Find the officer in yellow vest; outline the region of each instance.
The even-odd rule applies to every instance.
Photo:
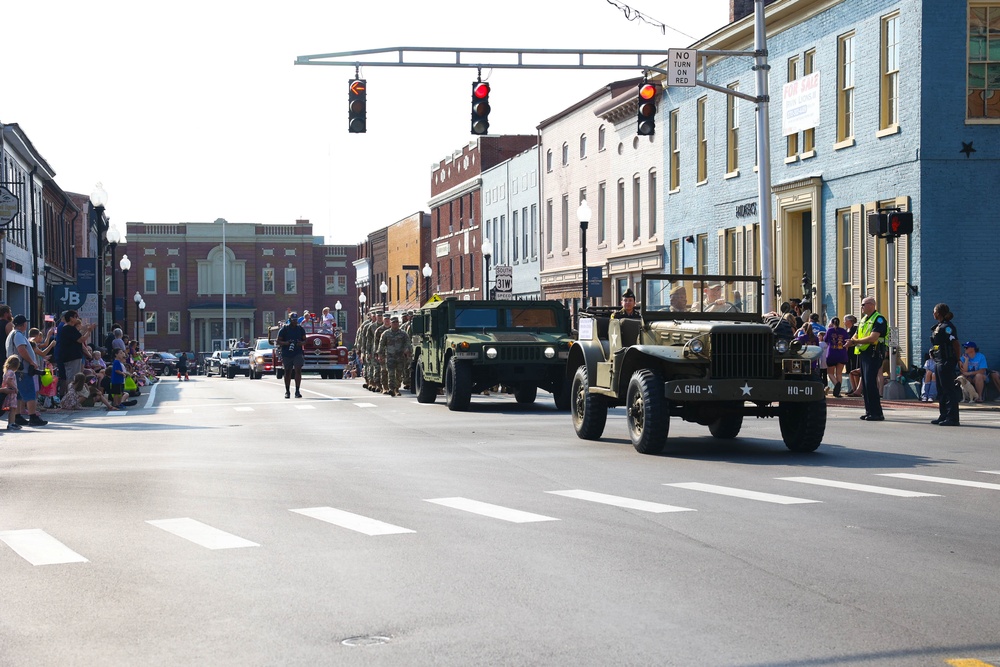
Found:
[[[865,405],[865,413],[860,419],[870,421],[885,421],[881,405],[878,382],[878,374],[882,372],[882,365],[886,355],[889,328],[886,318],[877,311],[875,298],[869,296],[862,300],[862,316],[856,335],[845,343],[860,358],[862,386]]]

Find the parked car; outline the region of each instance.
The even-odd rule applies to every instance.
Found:
[[[229,379],[233,379],[238,374],[250,377],[250,354],[251,350],[248,348],[238,348],[230,351],[228,357],[221,359],[221,374]]]
[[[151,367],[158,375],[174,375],[177,371],[178,358],[174,354],[167,352],[147,352],[147,365]]]
[[[206,376],[210,376],[214,374],[222,376],[222,363],[224,359],[227,359],[230,353],[224,350],[216,350],[206,359],[205,372]]]
[[[249,370],[251,379],[262,379],[264,374],[275,374],[275,369],[273,363],[273,344],[266,338],[258,338],[255,343],[250,355],[250,365]]]

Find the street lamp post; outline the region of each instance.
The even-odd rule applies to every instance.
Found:
[[[387,311],[387,298],[388,286],[384,280],[383,280],[379,286],[379,290],[382,296],[383,316]]]
[[[367,296],[363,290],[358,296],[360,315],[362,319],[365,313],[365,305],[367,300]]]
[[[104,326],[104,252],[105,234],[107,230],[105,223],[104,213],[108,195],[99,181],[90,196],[90,200],[92,207],[93,222],[97,233],[96,235],[97,241],[98,311],[97,315],[99,335],[105,335]]]
[[[340,319],[339,315],[342,308],[342,303],[338,300],[335,304],[336,317],[335,321],[334,334],[341,328],[340,323]],[[341,337],[339,334],[337,337],[339,346],[342,342]]]
[[[578,207],[577,214],[579,220],[581,233],[582,265],[582,291],[581,310],[587,309],[588,270],[586,254],[587,248],[587,231],[592,212],[586,200],[583,200]]]
[[[134,294],[133,298],[136,308],[136,326],[135,339],[138,340],[140,309],[140,304],[143,300],[141,295],[138,291]]]
[[[111,309],[112,323],[116,318],[116,259],[115,254],[117,245],[121,239],[121,234],[115,224],[109,224],[105,237],[111,252],[111,294],[112,298]],[[103,257],[101,275],[103,280]]]
[[[123,301],[124,305],[123,310],[123,332],[127,332],[127,302],[125,302],[128,287],[127,280],[128,273],[131,267],[131,262],[127,256],[127,254],[123,254],[119,265],[123,273]]]
[[[425,263],[422,272],[425,282],[425,303],[429,302],[430,296],[430,281],[433,274],[433,271],[429,263]]]
[[[228,350],[227,325],[227,262],[226,239],[226,226],[227,220],[220,218],[215,221],[222,225],[222,323],[222,345],[221,349]]]
[[[493,244],[487,236],[483,241],[482,248],[482,252],[485,263],[485,283],[484,298],[488,300],[491,298],[490,281],[490,268],[491,258],[493,254]]]
[[[138,337],[139,341],[139,350],[144,350],[145,317],[146,302],[141,299],[138,305],[140,318],[139,323],[139,333]]]

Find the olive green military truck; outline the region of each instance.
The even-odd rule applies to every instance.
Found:
[[[518,403],[529,404],[535,401],[538,388],[551,392],[557,409],[566,410],[569,406],[569,380],[564,369],[572,340],[569,313],[561,303],[549,301],[474,300],[445,299],[427,304],[413,316],[411,328],[413,347],[412,386],[419,403],[433,403],[443,386],[447,406],[455,412],[468,409],[472,395],[499,385],[511,389]]]
[[[627,427],[634,448],[641,453],[656,454],[665,450],[671,416],[707,426],[714,437],[730,439],[738,436],[745,416],[776,417],[785,447],[796,452],[812,452],[821,444],[826,424],[825,390],[814,367],[821,348],[792,341],[790,329],[777,327],[780,318],[760,313],[761,277],[663,274],[643,276],[640,295],[641,319],[612,319],[604,317],[580,317],[578,340],[568,359],[567,374],[572,377],[571,414],[577,436],[596,441],[602,436],[610,407],[625,406]]]

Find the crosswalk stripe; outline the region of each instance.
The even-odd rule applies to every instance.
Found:
[[[1000,475],[1000,471],[984,470],[982,471],[977,471],[985,474]]]
[[[235,411],[246,412],[250,412],[254,411],[254,408],[246,406],[243,406],[239,407],[234,407]]]
[[[372,408],[376,407],[376,405],[371,403],[355,403],[356,406],[360,408]]]
[[[766,493],[748,490],[702,483],[692,482],[690,483],[669,483],[664,485],[669,486],[747,499],[786,505],[796,504],[819,503],[820,501],[799,498]]]
[[[186,518],[176,518],[163,520],[148,520],[147,523],[182,538],[209,549],[223,549],[249,547],[256,547],[261,545],[207,525],[194,519]]]
[[[566,490],[564,491],[550,491],[546,493],[625,508],[655,513],[697,511],[693,509],[657,503],[653,502],[583,490]]]
[[[919,481],[923,481],[961,486],[987,489],[1000,490],[1000,484],[981,482],[931,476],[903,473],[880,473],[879,476],[884,476]]]
[[[460,497],[427,499],[426,501],[459,510],[516,523],[524,523],[550,521],[558,521],[559,519],[536,514]]]
[[[89,561],[40,529],[15,530],[0,531],[0,539],[19,555],[33,565],[46,565],[85,562]]]
[[[172,412],[175,414],[190,414],[192,413],[192,409],[186,408],[178,408],[180,409],[176,409]]]
[[[315,508],[294,509],[290,511],[371,536],[412,533],[415,531],[349,512],[329,507],[313,507]]]
[[[809,477],[783,477],[775,479],[816,485],[886,495],[901,497],[939,497],[938,494],[911,491],[893,488],[847,482]]]
[[[295,408],[299,410],[314,410],[316,406],[310,405],[295,404]]]

